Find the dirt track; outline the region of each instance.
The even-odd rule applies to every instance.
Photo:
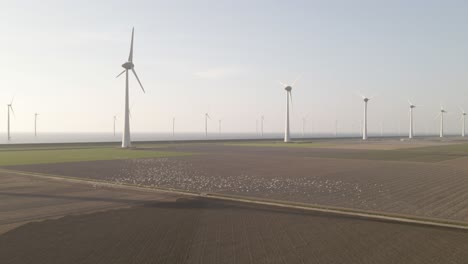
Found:
[[[468,257],[468,232],[365,220],[289,210],[280,210],[261,206],[244,206],[236,203],[216,202],[210,200],[181,198],[175,202],[156,202],[127,209],[75,216],[68,216],[60,219],[28,224],[0,236],[0,263],[7,263],[425,263],[463,263]]]

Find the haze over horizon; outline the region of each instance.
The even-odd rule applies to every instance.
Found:
[[[39,112],[39,130],[53,132],[108,132],[112,130],[113,116],[119,116],[118,132],[123,126],[124,78],[116,78],[128,56],[131,30],[135,26],[134,59],[139,76],[146,90],[144,95],[134,78],[130,78],[130,104],[132,108],[131,132],[169,132],[172,128],[172,118],[176,116],[176,131],[181,132],[204,132],[204,113],[209,112],[212,118],[209,130],[217,132],[217,119],[222,119],[224,132],[255,132],[255,121],[265,115],[265,132],[283,132],[286,93],[278,81],[291,82],[299,75],[303,76],[292,89],[294,104],[291,120],[292,133],[299,133],[302,128],[302,116],[308,115],[307,132],[333,132],[336,118],[342,132],[357,131],[362,116],[363,102],[355,93],[378,96],[369,102],[369,132],[378,133],[383,119],[385,132],[397,132],[400,121],[402,134],[408,131],[408,99],[420,106],[414,110],[415,133],[437,132],[439,123],[435,118],[442,103],[449,113],[445,120],[447,133],[457,133],[461,130],[459,105],[468,110],[467,92],[468,82],[468,33],[466,29],[468,2],[460,1],[173,1],[0,1],[0,27],[2,34],[0,45],[0,136],[6,133],[7,104],[15,97],[13,105],[16,115],[12,120],[12,132],[33,132],[34,112]]]

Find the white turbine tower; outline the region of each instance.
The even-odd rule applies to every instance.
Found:
[[[287,85],[281,82],[279,83],[283,86],[287,93],[286,100],[286,106],[285,125],[285,129],[284,142],[286,142],[286,143],[291,141],[290,135],[290,131],[289,106],[290,101],[292,106],[292,85],[293,87],[299,78],[298,76],[295,81],[290,85]]]
[[[413,109],[421,105],[414,105],[409,99],[408,101],[410,110],[409,108],[409,137],[411,140],[414,136],[414,130],[413,113]]]
[[[118,77],[124,73],[126,74],[125,98],[125,107],[124,128],[122,142],[122,148],[127,148],[131,147],[130,128],[130,119],[129,96],[129,75],[128,71],[131,70],[135,76],[143,92],[145,91],[134,68],[133,57],[133,47],[134,31],[134,27],[132,30],[131,44],[129,57],[127,62],[126,62],[121,66],[125,69],[116,77]]]
[[[367,140],[368,136],[367,135],[367,107],[368,101],[372,98],[361,95],[360,95],[362,98],[364,102],[364,116],[363,121],[362,134],[362,138],[363,140]]]
[[[465,122],[467,113],[465,112],[463,108],[460,107],[461,113],[462,114],[460,120],[461,118],[462,124],[462,137],[465,137]]]
[[[221,118],[219,121],[218,119],[219,127],[219,134],[221,134],[221,121],[222,123]]]
[[[34,129],[35,137],[37,137],[37,118],[39,114],[37,113],[35,113],[34,125]]]
[[[12,140],[11,139],[10,132],[10,109],[14,116],[14,111],[12,106],[14,98],[13,97],[9,105],[8,103],[7,105],[8,114],[7,123],[8,121],[7,126],[7,133],[8,141]]]
[[[436,118],[440,117],[440,134],[439,134],[442,139],[444,136],[444,114],[448,112],[445,110],[444,109],[442,105],[441,104],[441,108],[439,113],[436,117]]]
[[[211,119],[208,113],[205,113],[205,135],[208,136],[208,119]]]

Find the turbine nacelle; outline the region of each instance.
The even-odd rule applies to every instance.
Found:
[[[290,92],[292,89],[292,87],[290,86],[286,86],[285,89],[286,91]]]
[[[124,62],[126,63],[122,64],[122,67],[128,70],[130,70],[134,68],[134,64],[133,63],[129,61],[130,62]]]
[[[363,97],[363,101],[367,103],[370,99],[371,98]]]

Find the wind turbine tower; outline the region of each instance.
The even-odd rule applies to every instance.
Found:
[[[175,136],[175,117],[173,117],[172,122],[172,136]]]
[[[37,118],[39,114],[37,113],[35,113],[34,125],[34,129],[35,137],[37,137]]]
[[[284,88],[286,91],[286,106],[285,125],[285,129],[284,142],[287,143],[291,141],[290,134],[290,130],[289,105],[290,101],[292,106],[292,86],[294,86],[297,81],[299,77],[297,77],[295,81],[290,85],[287,85],[281,82],[280,83]]]
[[[413,113],[413,109],[416,108],[416,105],[412,104],[410,100],[408,100],[409,106],[410,107],[409,114],[409,118],[410,122],[409,127],[409,137],[410,139],[414,137],[414,130]]]
[[[10,130],[10,109],[14,116],[14,111],[12,106],[13,100],[15,98],[13,98],[10,103],[11,104],[7,104],[8,115],[7,122],[8,122],[7,125],[7,133],[8,141],[12,140],[11,139]]]
[[[219,121],[218,119],[219,127],[219,134],[221,134],[221,121],[222,123],[221,118]]]
[[[113,134],[115,138],[116,132],[116,122],[117,118],[114,114],[113,119]]]
[[[134,31],[133,27],[132,32],[131,40],[130,55],[129,53],[128,61],[121,65],[124,69],[117,77],[125,73],[126,78],[125,95],[125,107],[124,128],[122,140],[122,148],[127,148],[131,147],[130,126],[130,119],[129,96],[129,70],[132,71],[144,93],[146,93],[134,68],[133,57],[133,47]]]
[[[211,119],[208,113],[205,113],[205,136],[208,136],[208,119]]]
[[[363,140],[367,140],[368,137],[367,132],[367,106],[368,102],[371,98],[366,97],[362,95],[361,96],[364,102],[364,114],[363,123],[362,138]]]
[[[442,108],[444,107],[442,105],[440,111],[440,112],[436,118],[439,117],[440,117],[440,137],[443,138],[444,136],[444,114],[448,112]]]
[[[460,107],[461,112],[462,116],[461,115],[462,127],[462,137],[465,137],[465,125],[466,117],[467,113],[465,112],[463,108]]]

